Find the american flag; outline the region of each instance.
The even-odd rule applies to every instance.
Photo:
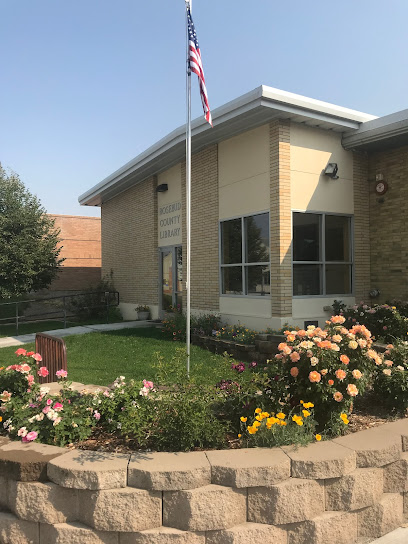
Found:
[[[210,125],[213,126],[207,92],[205,82],[204,72],[202,63],[200,50],[194,25],[191,15],[189,4],[186,5],[187,12],[189,47],[189,57],[188,61],[190,70],[198,76],[201,99],[205,118]]]

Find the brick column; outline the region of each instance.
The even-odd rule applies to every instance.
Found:
[[[353,152],[353,177],[354,199],[354,289],[356,302],[365,301],[369,301],[370,279],[370,212],[369,193],[368,170],[368,158],[365,153]]]
[[[195,309],[214,311],[219,309],[219,256],[218,252],[219,240],[218,227],[219,209],[218,196],[219,192],[218,183],[218,145],[213,145],[192,156],[192,176],[191,199],[192,203],[191,216],[191,306]],[[184,283],[186,278],[185,257],[187,250],[186,215],[185,202],[186,173],[185,162],[182,166],[183,241],[183,275]]]
[[[292,269],[291,250],[292,238],[290,168],[290,121],[277,120],[270,123],[270,216],[271,230],[270,234],[271,246],[271,283],[272,317],[287,317],[292,315]]]

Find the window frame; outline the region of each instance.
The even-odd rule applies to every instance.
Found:
[[[266,210],[224,218],[219,220],[219,297],[240,298],[249,298],[257,300],[271,299],[271,293],[263,295],[258,295],[246,294],[247,288],[247,280],[245,271],[246,267],[253,266],[268,266],[270,275],[271,275],[271,217],[270,210]],[[246,254],[245,218],[251,217],[264,214],[268,214],[269,253],[269,262],[253,262],[249,263],[245,262]],[[225,222],[234,220],[239,218],[241,221],[241,251],[242,259],[241,263],[225,264],[222,263],[223,258],[222,235],[222,224]],[[233,294],[223,293],[223,268],[228,268],[237,267],[241,265],[242,281],[242,294]]]
[[[292,267],[291,265],[292,275],[292,299],[322,298],[343,297],[353,297],[355,284],[355,266],[354,243],[354,215],[345,213],[324,212],[320,211],[292,209],[291,220],[292,244],[291,255]],[[293,219],[295,213],[311,214],[320,216],[320,226],[321,230],[319,237],[321,245],[320,260],[316,261],[294,261],[294,233],[293,229],[294,223]],[[331,216],[346,217],[350,219],[350,237],[349,241],[350,245],[350,261],[326,261],[326,216]],[[294,265],[311,265],[313,264],[321,266],[322,273],[320,282],[322,294],[316,295],[294,295],[293,283],[294,271]],[[350,280],[351,292],[349,293],[326,294],[326,265],[346,265],[350,266],[350,270],[351,276]]]

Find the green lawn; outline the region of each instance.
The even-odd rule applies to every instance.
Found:
[[[19,326],[18,335],[22,335],[39,332],[54,330],[64,328],[64,321],[54,320],[50,320],[46,321],[39,321],[27,323],[20,323]],[[95,320],[77,321],[67,321],[66,326],[68,328],[83,325],[84,326],[88,325],[106,323],[106,319],[93,319]],[[16,336],[16,328],[15,324],[0,325],[0,337],[12,337]]]
[[[98,332],[72,336],[66,338],[68,365],[68,378],[73,381],[77,381],[87,384],[108,385],[119,375],[138,380],[146,379],[155,381],[155,372],[152,365],[155,360],[154,352],[160,352],[168,361],[175,353],[177,348],[184,348],[186,344],[165,339],[162,330],[155,328],[141,328],[139,329],[125,329],[118,331]],[[200,383],[214,384],[223,379],[234,379],[236,372],[230,369],[230,363],[226,362],[222,356],[216,355],[196,346],[191,346],[191,376],[196,378]],[[0,349],[0,366],[14,364],[16,347]],[[27,344],[23,347],[28,350],[34,350],[34,344]]]

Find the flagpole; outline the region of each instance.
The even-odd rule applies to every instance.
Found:
[[[186,92],[187,98],[186,102],[187,106],[186,133],[186,216],[187,244],[186,267],[186,339],[187,364],[187,375],[190,376],[190,327],[191,321],[190,314],[191,310],[190,283],[191,268],[190,264],[191,254],[191,72],[189,64],[189,39],[188,32],[187,9],[186,10]],[[189,6],[191,11],[191,6],[192,0],[185,0],[186,8]]]

